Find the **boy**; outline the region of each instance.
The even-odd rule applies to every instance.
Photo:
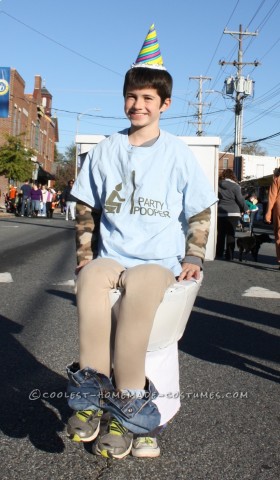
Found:
[[[145,363],[149,338],[156,312],[168,287],[178,280],[199,279],[210,225],[210,206],[216,202],[216,197],[188,147],[173,136],[159,129],[159,116],[169,108],[171,101],[172,78],[163,65],[155,30],[152,24],[136,62],[125,76],[123,92],[125,113],[130,121],[130,128],[115,134],[101,142],[88,155],[71,193],[80,200],[77,206],[77,255],[78,259],[77,300],[79,322],[80,352],[79,364],[74,363],[67,368],[69,379],[69,405],[77,412],[69,419],[67,431],[72,440],[89,441],[96,439],[94,452],[105,457],[123,458],[131,452],[135,457],[156,457],[160,451],[155,437],[158,426],[165,421],[156,403],[159,392],[147,374]],[[111,308],[109,300],[109,290],[122,287],[124,291],[121,302],[115,334],[111,333]],[[100,431],[101,416],[105,412],[111,415],[106,431]],[[160,364],[156,369],[162,377],[166,375]],[[113,337],[112,352],[110,344]]]

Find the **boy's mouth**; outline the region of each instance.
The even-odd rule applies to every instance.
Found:
[[[143,112],[130,111],[128,114],[129,116],[140,117],[145,115],[147,115]]]

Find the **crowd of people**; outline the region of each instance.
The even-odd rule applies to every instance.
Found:
[[[47,185],[43,185],[39,183],[31,183],[27,178],[19,188],[10,184],[9,191],[5,195],[5,203],[6,211],[22,217],[40,217],[53,218],[53,214],[56,208],[60,210],[61,215],[65,215],[65,220],[69,221],[69,217],[73,220],[75,220],[76,203],[75,198],[71,196],[71,191],[73,184],[73,180],[69,180],[67,186],[62,190],[57,190]]]

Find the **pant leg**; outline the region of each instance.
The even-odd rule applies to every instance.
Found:
[[[69,219],[69,215],[70,205],[71,202],[67,201],[66,203],[66,207],[65,214],[66,215],[65,218],[67,220]]]
[[[235,241],[235,233],[239,218],[240,217],[229,216],[227,219],[227,229],[226,234],[227,232],[226,245],[226,258],[231,261],[234,257]]]
[[[116,385],[118,389],[143,389],[145,385],[145,359],[150,335],[156,311],[163,298],[166,289],[175,282],[174,274],[170,270],[158,265],[152,264],[146,264],[130,268],[124,271],[120,278],[120,285],[125,291],[121,302],[117,324],[115,339],[114,358],[114,373]]]
[[[42,215],[46,216],[46,212],[47,214],[46,209],[46,202],[43,202]]]
[[[111,326],[111,307],[109,299],[109,290],[117,287],[120,275],[125,268],[117,262],[111,259],[99,258],[91,262],[84,267],[78,275],[77,284],[77,301],[79,324],[80,354],[80,368],[90,367],[107,376],[111,375],[111,355],[110,348]]]
[[[28,198],[26,200],[26,210],[27,216],[29,216],[31,212],[31,200],[32,199]]]
[[[76,211],[75,213],[76,207],[76,202],[72,202],[70,203],[70,207],[71,217],[73,221],[76,217]]]
[[[223,257],[225,248],[226,230],[227,217],[218,217],[217,224],[217,236],[216,255],[218,257]]]
[[[25,211],[25,206],[26,198],[24,197],[22,198],[21,211],[21,215],[24,215]]]

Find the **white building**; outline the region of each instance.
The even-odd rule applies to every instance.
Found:
[[[280,157],[262,156],[242,154],[242,177],[247,180],[252,179],[261,178],[268,175],[272,174],[275,168],[280,168]]]

